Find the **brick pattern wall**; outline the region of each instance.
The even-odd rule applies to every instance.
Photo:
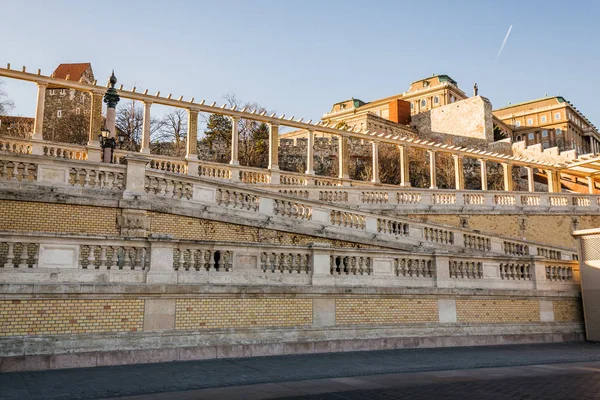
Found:
[[[301,234],[282,232],[275,230],[252,227],[183,216],[151,212],[151,232],[157,234],[165,233],[172,234],[176,239],[199,240],[211,240],[238,243],[245,243],[249,242],[294,245],[307,245],[314,242],[327,243],[334,247],[349,248],[379,248],[381,247],[315,237]]]
[[[142,330],[143,326],[144,300],[127,299],[113,300],[95,300],[50,299],[46,300],[0,300],[0,336],[71,334],[78,333],[123,332]]]
[[[175,330],[184,330],[213,329],[238,328],[308,326],[312,324],[312,299],[291,299],[279,298],[257,299],[217,298],[215,299],[177,299],[176,304]]]
[[[342,325],[365,324],[371,325],[394,324],[427,323],[436,323],[439,321],[438,312],[438,301],[433,299],[375,298],[370,299],[336,299],[336,325]]]
[[[118,209],[114,208],[31,202],[0,200],[0,231],[57,233],[119,235],[116,224]]]
[[[540,322],[539,301],[535,300],[456,300],[457,323],[507,323]]]
[[[582,304],[580,298],[575,300],[557,301],[553,301],[554,319],[557,322],[583,322],[583,315]]]

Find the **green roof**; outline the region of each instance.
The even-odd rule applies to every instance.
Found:
[[[334,106],[336,105],[345,103],[351,101],[353,102],[353,106],[356,108],[366,104],[366,103],[359,99],[358,99],[353,98],[349,99],[335,103],[334,102]]]
[[[552,99],[556,99],[558,103],[562,103],[567,101],[561,96],[555,96],[553,97],[545,97],[527,101],[519,103],[513,104],[494,110],[495,111],[497,111],[514,107],[516,107],[529,104]]]
[[[457,85],[457,82],[447,75],[433,75],[433,76],[425,78],[412,82],[411,85],[417,83],[434,78],[438,78],[440,82],[449,82],[452,84]]]

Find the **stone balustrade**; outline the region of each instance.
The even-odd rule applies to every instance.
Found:
[[[171,238],[156,237],[124,239],[119,237],[40,234],[19,235],[9,232],[0,232],[0,279],[6,282],[97,282],[262,284],[305,285],[394,286],[453,287],[523,289],[571,287],[579,282],[578,263],[574,261],[558,261],[496,256],[471,258],[464,256],[414,254],[382,249],[344,249],[315,244],[300,246],[175,240]]]
[[[216,200],[215,198],[217,204],[239,209],[257,211],[259,207],[259,197],[253,194],[244,192],[243,191],[222,189],[217,189],[216,194]]]
[[[263,226],[266,220],[275,229],[290,229],[289,223],[302,223],[297,227],[305,233],[329,232],[339,238],[349,234],[357,241],[393,247],[398,245],[400,236],[402,245],[419,247],[425,244],[433,249],[441,249],[452,252],[462,252],[466,249],[494,253],[499,255],[524,256],[529,255],[529,246],[533,246],[533,254],[537,254],[537,248],[549,249],[538,254],[549,259],[558,253],[564,259],[570,260],[576,252],[572,249],[538,245],[534,243],[487,234],[474,234],[467,229],[441,226],[402,217],[383,217],[379,214],[352,208],[350,203],[359,201],[360,193],[375,193],[352,187],[336,190],[318,189],[320,196],[330,198],[348,195],[348,203],[340,204],[330,201],[326,202],[311,198],[311,189],[305,185],[300,188],[277,186],[282,190],[302,190],[304,195],[308,192],[309,196],[300,202],[285,193],[274,192],[266,187],[242,186],[235,184],[149,168],[147,159],[138,156],[124,159],[124,164],[112,164],[9,153],[0,155],[0,181],[6,185],[27,183],[39,185],[40,189],[51,187],[54,192],[75,196],[84,193],[91,197],[113,200],[120,197],[146,199],[158,205],[161,200],[173,206],[196,210],[199,204],[210,208],[213,216],[224,215],[229,222],[239,210],[248,222]],[[381,191],[388,193],[388,200],[397,197],[388,191]],[[287,226],[279,226],[285,219]],[[431,196],[420,195],[421,200]]]
[[[507,263],[500,263],[500,277],[504,280],[515,280],[532,281],[531,263],[520,263],[511,262]]]

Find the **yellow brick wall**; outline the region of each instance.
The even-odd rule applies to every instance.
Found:
[[[47,203],[0,200],[0,231],[31,232],[66,233],[79,233],[113,235],[118,235],[116,224],[118,209],[113,208],[60,204]]]
[[[252,242],[294,245],[306,245],[313,242],[328,243],[335,247],[358,248],[380,248],[376,246],[372,246],[342,241],[332,240],[295,233],[281,232],[276,230],[259,228],[189,217],[161,213],[151,212],[151,232],[158,234],[164,233],[173,235],[176,239],[199,240],[211,240],[238,243]]]
[[[583,322],[583,313],[581,299],[575,300],[553,301],[554,320],[558,322]]]
[[[457,323],[508,323],[531,322],[540,322],[539,305],[539,300],[456,300]]]
[[[525,219],[524,228],[525,239],[556,246],[576,248],[576,243],[571,234],[573,228],[571,215],[527,215]],[[499,215],[481,215],[477,214],[468,216],[468,225],[470,229],[478,230],[484,233],[497,234],[518,239],[522,239],[519,223],[519,219],[522,215],[507,214]],[[410,214],[408,217],[419,221],[437,223],[460,227],[460,217],[456,215],[444,214],[440,215]],[[600,216],[577,216],[577,229],[588,229],[600,226]],[[552,235],[548,235],[548,226],[552,226]]]
[[[266,327],[284,327],[312,325],[312,299],[293,299],[279,298],[257,299],[222,298],[214,299],[176,299],[175,330],[184,330]]]
[[[439,321],[437,300],[433,299],[375,298],[369,298],[367,299],[336,299],[336,324],[340,325],[363,324],[375,325],[388,324],[402,324],[435,322]]]
[[[0,300],[0,336],[87,333],[110,332],[126,332],[142,330],[143,326],[144,300],[125,299],[115,300],[93,300],[50,299],[46,300]]]

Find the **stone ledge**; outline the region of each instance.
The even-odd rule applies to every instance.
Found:
[[[188,347],[133,350],[102,351],[47,355],[33,355],[4,357],[0,357],[0,372],[8,372],[93,367],[117,365],[138,364],[209,359],[269,356],[293,354],[304,354],[415,348],[499,345],[514,344],[551,343],[585,340],[583,332],[579,330],[571,332],[555,332],[532,334],[508,334],[504,333],[479,335],[439,336],[420,337],[414,336],[364,339],[327,340],[284,343],[278,342],[242,344],[224,344]]]
[[[403,287],[352,287],[330,286],[258,285],[150,284],[128,284],[76,283],[0,283],[0,299],[9,299],[61,298],[66,297],[88,298],[119,297],[123,295],[139,295],[153,297],[167,298],[184,295],[198,297],[208,297],[225,294],[264,297],[275,295],[281,295],[293,297],[301,297],[317,295],[317,297],[368,295],[431,296],[471,296],[476,295],[479,300],[484,296],[497,297],[522,297],[547,300],[567,298],[581,298],[579,286],[575,285],[570,288],[566,287],[559,290],[539,290],[448,288],[423,287],[419,288]]]

